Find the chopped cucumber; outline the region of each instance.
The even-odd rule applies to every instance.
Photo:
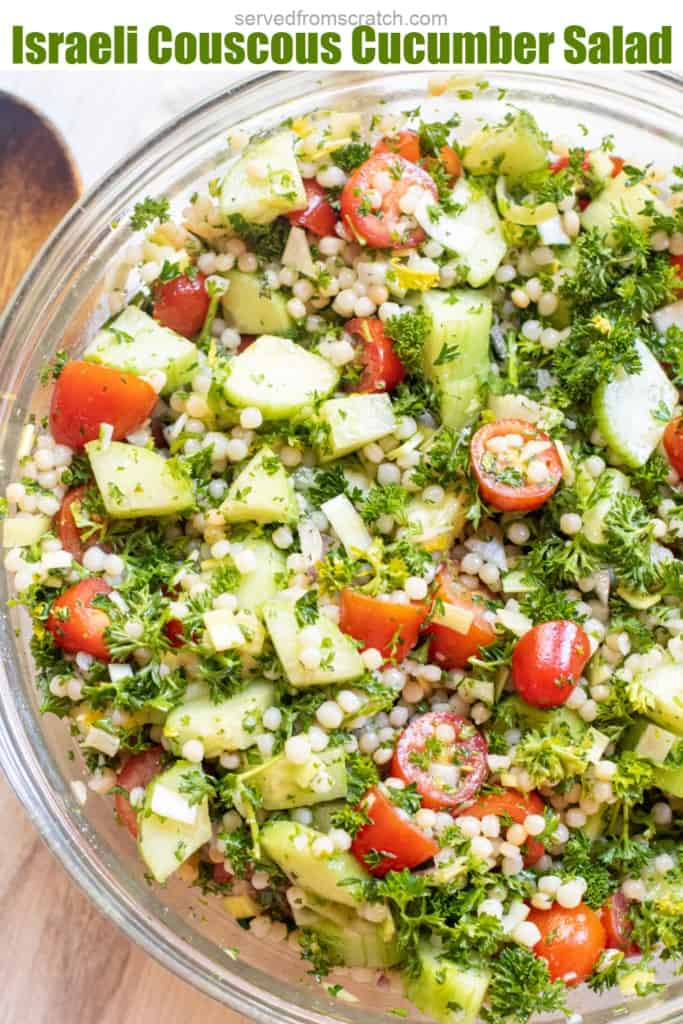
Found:
[[[312,258],[310,247],[305,229],[295,226],[290,229],[287,241],[281,260],[283,266],[292,268],[302,275],[311,278],[316,278],[316,268]]]
[[[337,851],[330,856],[316,857],[312,851],[313,842],[323,835],[312,828],[287,820],[271,821],[262,828],[261,841],[264,852],[283,870],[293,883],[324,899],[347,906],[355,907],[359,901],[354,886],[349,885],[349,881],[368,882],[371,877],[354,857],[346,851]]]
[[[28,547],[40,539],[50,529],[51,520],[48,516],[40,515],[25,515],[9,517],[3,521],[3,547],[7,548],[22,547]]]
[[[606,237],[608,242],[613,240],[612,228],[616,217],[624,217],[641,230],[649,232],[652,226],[652,219],[641,212],[647,202],[652,202],[657,211],[665,215],[671,214],[666,207],[642,181],[629,186],[627,175],[623,172],[614,178],[610,178],[602,191],[586,208],[581,215],[582,226],[586,229],[595,228]]]
[[[185,761],[179,761],[160,775],[148,786],[143,807],[138,819],[138,846],[141,856],[154,879],[160,883],[164,882],[198,849],[211,838],[212,828],[209,815],[208,798],[204,797],[198,805],[194,805],[196,812],[193,824],[186,824],[168,817],[161,817],[151,810],[155,790],[157,786],[183,797],[181,790],[182,779],[189,771],[202,773],[200,767]]]
[[[406,514],[410,527],[403,532],[412,539],[421,544],[430,551],[443,551],[450,547],[465,525],[465,508],[462,497],[447,490],[438,502],[429,502],[421,497],[414,497],[407,505]]]
[[[519,419],[539,425],[543,429],[547,430],[558,426],[563,421],[563,415],[561,411],[551,406],[542,404],[522,394],[514,393],[498,394],[489,394],[487,405],[497,420],[504,419]]]
[[[511,719],[524,730],[539,730],[545,733],[550,733],[566,729],[572,738],[579,740],[583,737],[586,731],[586,725],[577,713],[565,706],[549,709],[537,708],[528,704],[518,696],[513,694],[505,699],[506,714],[505,720]]]
[[[223,213],[228,217],[239,214],[252,224],[268,224],[281,214],[306,208],[307,197],[294,152],[295,136],[288,131],[281,131],[248,146],[226,174],[221,185],[220,203]],[[256,165],[261,165],[263,173],[257,177],[253,172]]]
[[[434,203],[432,196],[426,194],[415,211],[415,217],[427,235],[457,255],[459,265],[463,267],[467,282],[473,288],[479,287],[489,281],[498,267],[507,249],[499,218],[493,203],[485,194],[475,189],[462,177],[452,191],[451,200],[461,208],[457,213],[441,213],[437,218],[433,219]]]
[[[378,394],[353,394],[343,398],[329,400],[323,403],[320,410],[322,421],[329,428],[328,445],[321,454],[324,461],[341,457],[391,433],[396,428],[396,421],[389,396],[383,392]]]
[[[224,386],[224,392],[228,401],[239,407],[257,407],[267,419],[286,419],[303,410],[312,407],[316,399],[323,398],[335,389],[339,373],[328,361],[287,339],[264,334],[231,362],[229,375]]]
[[[647,346],[638,339],[636,346],[641,362],[641,369],[636,373],[628,374],[620,367],[612,380],[600,386],[594,395],[593,407],[599,429],[613,452],[629,467],[638,468],[646,462],[661,440],[667,421],[663,416],[663,410],[668,410],[669,417],[678,399],[678,393]]]
[[[680,763],[683,740],[680,736],[642,719],[630,729],[626,737],[625,746],[639,756],[652,762],[654,766],[654,785],[670,796],[683,798],[683,768]],[[666,763],[669,757],[672,763]]]
[[[652,314],[652,321],[658,332],[663,335],[673,326],[683,329],[683,298],[676,301],[665,306],[661,307]]]
[[[224,316],[228,323],[241,333],[259,335],[263,334],[287,337],[292,334],[295,324],[287,309],[287,298],[282,292],[270,289],[264,278],[259,273],[244,273],[238,270],[232,270],[225,275],[230,283],[228,288],[221,300]]]
[[[320,832],[327,833],[335,827],[334,820],[336,813],[343,809],[345,805],[345,801],[341,800],[335,800],[314,805],[312,808],[312,826]]]
[[[427,377],[434,381],[440,391],[441,418],[444,424],[458,430],[474,419],[481,405],[480,395],[487,378],[489,367],[489,336],[492,320],[492,301],[482,294],[468,290],[459,290],[447,292],[435,290],[425,294],[420,302],[432,318],[432,327],[424,345],[424,367]]]
[[[249,685],[243,692],[214,704],[208,697],[198,698],[181,703],[169,713],[164,728],[164,736],[171,741],[174,751],[181,751],[185,741],[196,739],[202,742],[206,758],[218,757],[222,752],[248,749],[255,744],[262,713],[274,702],[274,686],[265,682],[257,682]]]
[[[316,622],[322,636],[321,648],[322,658],[319,668],[306,668],[299,659],[302,644],[300,638],[301,628],[296,619],[296,600],[279,598],[266,603],[263,607],[265,622],[280,662],[291,685],[297,687],[322,686],[355,679],[363,674],[364,666],[354,642],[339,629],[327,616],[320,614]]]
[[[347,793],[347,780],[344,751],[340,746],[315,754],[303,765],[292,764],[282,755],[258,769],[246,771],[245,776],[249,782],[261,795],[261,806],[266,810],[279,810],[314,805],[318,803],[345,798]]]
[[[175,459],[165,459],[153,450],[120,442],[112,442],[106,445],[99,441],[91,441],[85,446],[97,485],[102,497],[107,514],[113,518],[132,518],[140,516],[165,516],[191,509],[195,503],[192,482]]]
[[[634,680],[634,689],[638,698],[639,710],[651,721],[679,736],[683,736],[683,664],[666,663],[636,676]]]
[[[285,554],[267,540],[256,538],[233,544],[233,548],[251,551],[255,557],[254,569],[241,575],[240,583],[235,593],[240,609],[259,613],[264,603],[277,595],[286,581],[287,575]]]
[[[400,961],[401,956],[396,939],[396,929],[390,914],[382,922],[377,924],[367,921],[349,908],[340,906],[306,893],[307,904],[292,908],[295,922],[299,928],[309,929],[317,934],[329,950],[333,960],[347,967],[363,967],[375,969],[391,967]]]
[[[101,364],[118,370],[142,376],[161,371],[166,375],[166,382],[162,393],[170,393],[191,378],[198,365],[196,346],[190,341],[173,331],[163,326],[146,313],[135,306],[128,306],[106,327],[100,330],[85,351],[84,358],[88,361]]]
[[[226,522],[253,522],[264,524],[276,522],[285,523],[295,522],[299,515],[295,492],[288,475],[278,456],[269,447],[263,447],[251,460],[230,485],[226,498],[221,506],[221,512]]]
[[[485,970],[473,968],[463,968],[444,958],[428,943],[422,942],[418,954],[421,971],[416,977],[405,975],[404,986],[405,994],[417,1008],[439,1024],[476,1024],[490,980],[490,974]]]
[[[629,479],[619,470],[612,468],[608,468],[601,474],[596,485],[598,489],[596,493],[602,496],[590,503],[583,515],[583,521],[582,532],[589,541],[594,544],[603,544],[605,540],[604,526],[606,518],[618,494],[627,492],[630,488]]]
[[[321,510],[327,517],[332,528],[350,556],[360,551],[365,551],[372,545],[372,537],[361,517],[348,497],[342,493],[322,504]]]
[[[466,170],[475,175],[496,173],[504,175],[513,181],[545,167],[547,163],[548,145],[531,114],[521,110],[513,118],[496,125],[486,125],[475,131],[466,142],[463,163]]]

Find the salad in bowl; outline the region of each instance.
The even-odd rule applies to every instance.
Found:
[[[683,211],[679,169],[636,165],[608,137],[591,149],[547,136],[527,111],[503,105],[498,121],[459,131],[461,99],[454,96],[444,121],[382,111],[318,110],[252,138],[234,130],[231,165],[173,217],[167,198],[149,196],[130,215],[138,236],[111,277],[110,315],[74,358],[58,357],[44,372],[50,415],[25,425],[3,511],[4,565],[32,622],[32,652],[43,711],[62,718],[90,773],[73,787],[78,799],[101,795],[135,843],[151,885],[180,876],[261,940],[295,947],[330,994],[345,1000],[348,972],[395,986],[427,1017],[446,1024],[523,1022],[535,1013],[561,1013],[575,985],[639,996],[658,991],[658,963],[682,955],[683,866],[678,859],[683,821],[683,429],[678,398],[683,376]]]

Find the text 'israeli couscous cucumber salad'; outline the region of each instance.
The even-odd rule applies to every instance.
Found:
[[[112,314],[78,358],[59,357],[42,383],[51,389],[49,419],[25,426],[15,480],[6,490],[5,565],[33,622],[32,650],[45,711],[65,718],[88,766],[90,781],[73,783],[78,799],[103,795],[133,838],[151,882],[165,883],[175,872],[214,895],[256,938],[295,946],[329,994],[352,999],[343,982],[350,973],[403,992],[426,1015],[443,1024],[524,1022],[533,1013],[562,1011],[574,985],[643,996],[659,989],[658,962],[683,956],[683,489],[683,450],[678,387],[683,384],[683,239],[682,168],[660,169],[631,162],[609,137],[588,147],[548,139],[528,112],[501,104],[500,121],[460,132],[463,98],[453,93],[445,122],[424,120],[419,109],[400,114],[318,111],[251,139],[232,133],[233,163],[172,220],[168,200],[150,197],[135,207],[131,223],[140,233],[112,275]]]

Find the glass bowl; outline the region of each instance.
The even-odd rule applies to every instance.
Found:
[[[433,120],[455,103],[467,128],[475,119],[500,117],[498,90],[506,90],[505,101],[531,109],[547,132],[582,139],[579,123],[589,125],[588,145],[614,132],[617,153],[667,166],[680,162],[683,124],[680,113],[681,87],[675,76],[631,71],[609,74],[589,70],[577,79],[561,74],[482,69],[491,86],[468,101],[426,97],[430,72],[275,72],[251,78],[201,103],[145,142],[79,201],[34,261],[0,324],[0,475],[5,483],[14,477],[18,436],[28,414],[44,414],[47,394],[39,384],[39,372],[58,348],[77,351],[107,314],[103,302],[106,280],[110,285],[118,259],[131,238],[127,213],[145,195],[167,194],[176,212],[197,183],[214,177],[230,157],[226,144],[227,132],[238,123],[251,133],[317,107],[364,108],[382,102],[384,109],[407,110],[423,102],[423,115]],[[19,610],[7,611],[7,579],[0,571],[0,764],[34,823],[72,877],[104,913],[165,966],[215,999],[264,1024],[327,1024],[344,1021],[377,1024],[389,1008],[406,1005],[394,989],[364,985],[360,977],[344,982],[359,1002],[335,1000],[306,974],[306,966],[286,944],[267,945],[233,923],[216,905],[177,880],[153,889],[144,881],[142,865],[126,832],[115,824],[110,802],[91,794],[82,808],[70,784],[84,773],[78,759],[70,762],[68,735],[63,723],[39,717],[27,644],[29,627]],[[662,1024],[682,1019],[683,980],[672,981],[664,995],[623,1006],[619,996],[572,995],[572,1009],[583,1013],[586,1024],[606,1024],[617,1016],[631,1024]]]

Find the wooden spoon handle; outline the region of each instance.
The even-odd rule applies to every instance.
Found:
[[[82,186],[80,176],[66,144],[52,124],[23,102],[6,93],[0,92],[0,310],[5,305],[32,258],[57,224],[81,194]]]

